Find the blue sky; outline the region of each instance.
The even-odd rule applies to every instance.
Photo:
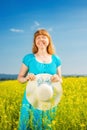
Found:
[[[41,28],[45,28],[49,32],[51,36],[56,49],[57,55],[61,58],[62,62],[62,74],[87,74],[87,0],[48,0],[44,1],[38,0],[4,0],[0,0],[0,73],[13,74],[18,74],[19,72],[22,61],[22,59],[26,54],[31,53],[33,40],[33,35],[36,30]]]

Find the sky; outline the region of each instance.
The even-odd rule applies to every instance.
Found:
[[[54,45],[56,50],[56,54],[61,58],[62,64],[62,74],[78,74],[76,75],[83,74],[87,74],[87,0],[43,0],[45,1],[37,0],[0,0],[0,73],[9,74],[17,74],[19,73],[22,62],[23,57],[27,54],[32,52],[33,36],[35,31],[42,28],[46,29],[50,34]]]

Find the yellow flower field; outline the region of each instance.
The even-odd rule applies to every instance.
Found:
[[[63,85],[63,95],[61,101],[58,106],[57,113],[57,114],[54,121],[52,121],[52,124],[48,124],[50,129],[51,126],[53,130],[87,130],[87,77],[64,77],[62,87]],[[21,102],[24,90],[25,90],[26,84],[21,84],[16,80],[10,80],[6,81],[0,81],[0,130],[17,130],[18,123],[20,111]]]

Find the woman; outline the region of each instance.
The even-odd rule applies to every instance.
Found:
[[[32,54],[28,54],[23,58],[23,62],[18,76],[18,80],[22,83],[24,83],[30,80],[32,81],[35,80],[35,76],[38,74],[45,73],[51,74],[51,80],[52,82],[56,82],[58,81],[62,82],[61,71],[61,61],[59,57],[55,55],[55,53],[52,42],[51,38],[49,34],[46,30],[42,29],[37,31],[36,31],[34,35],[34,38],[32,52],[33,52]],[[36,130],[46,130],[44,129],[48,130],[51,129],[50,125],[49,125],[53,119],[53,115],[55,115],[56,111],[56,107],[53,108],[49,110],[45,111],[40,110],[36,109],[27,101],[26,96],[26,90],[23,97],[23,98],[20,115],[19,128],[19,130],[31,130],[29,129]]]

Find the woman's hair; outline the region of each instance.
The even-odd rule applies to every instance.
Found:
[[[35,41],[37,36],[39,35],[43,35],[47,36],[49,40],[49,44],[47,48],[47,52],[50,54],[54,54],[55,52],[53,44],[50,36],[48,32],[44,29],[39,29],[41,30],[37,30],[34,34],[33,44],[32,51],[34,54],[38,52],[38,47],[36,45]]]

